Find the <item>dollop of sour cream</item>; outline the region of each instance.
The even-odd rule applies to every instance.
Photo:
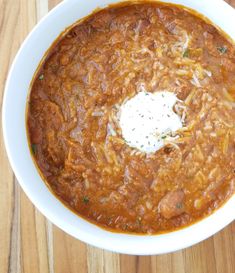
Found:
[[[178,100],[174,93],[167,91],[160,91],[153,93],[142,91],[121,105],[119,116],[119,122],[123,137],[128,145],[141,151],[147,153],[153,153],[163,147],[167,137],[182,127],[181,117],[173,111],[173,107]]]

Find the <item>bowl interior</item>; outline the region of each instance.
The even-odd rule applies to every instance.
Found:
[[[25,110],[28,92],[31,80],[38,65],[45,52],[62,31],[76,21],[92,12],[96,7],[103,7],[110,3],[121,2],[114,0],[96,0],[85,2],[81,0],[65,0],[48,14],[33,30],[26,39],[22,45],[13,63],[7,80],[4,97],[3,110],[3,130],[5,143],[9,159],[16,176],[23,189],[34,204],[49,220],[62,229],[73,236],[92,245],[121,253],[145,255],[150,254],[157,254],[169,252],[184,248],[194,244],[210,236],[231,222],[234,218],[235,197],[233,196],[224,206],[207,218],[189,227],[173,232],[161,235],[134,235],[114,233],[104,230],[84,220],[76,215],[68,209],[57,199],[53,196],[44,183],[39,175],[31,157],[27,141],[25,122]],[[235,11],[221,0],[206,0],[202,1],[180,0],[173,0],[169,1],[161,1],[181,4],[193,8],[207,17],[222,29],[235,40]]]

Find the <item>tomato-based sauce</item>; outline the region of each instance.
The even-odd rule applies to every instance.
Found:
[[[235,45],[212,25],[199,16],[181,7],[166,4],[145,2],[145,3],[112,6],[94,13],[65,31],[49,49],[33,80],[30,92],[27,116],[28,135],[34,158],[43,178],[54,194],[77,214],[98,225],[115,231],[153,234],[170,231],[189,225],[212,213],[234,194],[235,190]],[[154,110],[154,105],[146,109],[150,102],[144,98],[142,106],[136,99],[143,95],[158,99],[160,94],[168,94]],[[168,101],[167,96],[176,98],[173,106],[165,111]],[[140,122],[136,123],[133,116],[138,110]],[[159,146],[153,148],[154,137],[158,138]],[[131,117],[127,107],[132,107]]]

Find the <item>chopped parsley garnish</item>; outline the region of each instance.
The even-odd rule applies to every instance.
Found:
[[[164,139],[168,136],[164,135],[160,138]]]
[[[183,54],[183,57],[187,57],[188,59],[189,55],[189,49],[186,49]]]
[[[217,49],[221,54],[225,54],[227,51],[228,50],[226,46],[220,46],[222,47],[217,47]]]
[[[84,196],[83,199],[83,203],[87,204],[89,201],[89,197],[88,196]]]
[[[128,226],[128,224],[124,224],[123,227],[124,230],[127,230]]]
[[[181,209],[183,206],[183,204],[181,203],[177,203],[176,206],[177,209]]]
[[[43,80],[44,79],[44,75],[42,73],[39,77],[39,80]]]
[[[36,144],[31,144],[31,149],[33,154],[36,154]]]

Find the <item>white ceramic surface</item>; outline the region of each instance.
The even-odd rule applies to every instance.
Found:
[[[152,235],[140,236],[114,233],[106,231],[82,219],[74,214],[52,195],[40,177],[32,160],[27,142],[25,123],[25,113],[26,101],[30,82],[37,67],[45,52],[58,35],[67,27],[79,19],[87,15],[98,7],[102,7],[111,3],[120,2],[115,0],[65,0],[45,16],[36,26],[31,32],[22,45],[13,63],[6,83],[2,113],[3,123],[3,129],[5,144],[11,165],[21,186],[36,207],[52,222],[66,232],[75,237],[83,241],[92,245],[117,252],[142,255],[153,254],[160,254],[170,252],[190,246],[209,237],[227,225],[235,219],[235,195],[221,208],[213,214],[205,219],[189,227],[171,233],[160,235]],[[192,8],[205,15],[226,32],[235,40],[235,11],[222,0],[205,0],[201,1],[193,0],[168,0],[167,2],[178,3]]]

